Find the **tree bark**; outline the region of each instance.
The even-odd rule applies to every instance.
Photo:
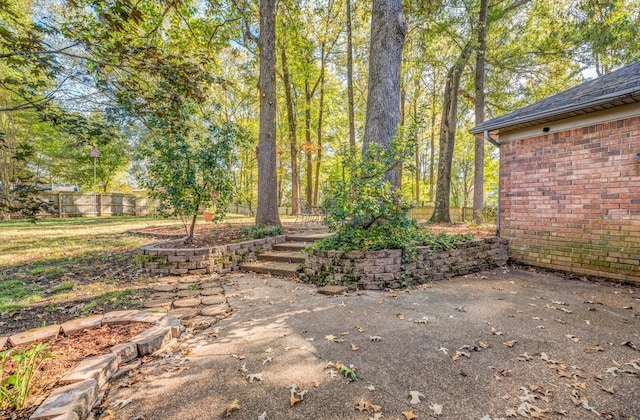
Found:
[[[354,152],[356,147],[355,132],[355,119],[354,102],[353,79],[353,49],[351,9],[351,0],[347,0],[346,3],[347,49],[347,79],[348,101],[349,123],[349,142],[352,153]]]
[[[308,205],[312,206],[313,186],[313,151],[314,147],[311,141],[311,101],[316,89],[311,90],[308,76],[305,76],[305,144],[306,166],[306,200]]]
[[[297,124],[295,112],[295,108],[293,94],[291,86],[290,75],[287,60],[286,51],[283,45],[281,56],[282,57],[283,79],[285,87],[285,98],[286,98],[290,148],[291,172],[292,207],[292,214],[297,216],[300,212],[300,186],[298,160],[297,131]]]
[[[478,43],[476,57],[475,88],[475,123],[478,127],[484,120],[485,116],[485,96],[484,89],[485,71],[486,41],[488,6],[488,0],[481,0],[478,28]],[[479,224],[483,223],[484,193],[484,139],[479,135],[475,140],[474,165],[473,200],[473,216],[474,222]]]
[[[258,168],[258,203],[256,213],[256,223],[267,225],[281,225],[278,212],[277,181],[276,118],[276,91],[275,87],[276,67],[275,34],[275,0],[260,0],[260,26],[259,47],[260,55],[259,74],[260,114],[258,148],[257,152]]]
[[[435,208],[429,222],[442,222],[451,223],[450,212],[451,171],[457,124],[457,114],[458,94],[462,73],[467,64],[474,49],[474,40],[468,40],[453,66],[448,70],[444,93],[444,99],[439,142],[440,140],[438,167],[438,177],[436,187]]]
[[[407,28],[403,13],[401,0],[374,0],[372,7],[370,46],[368,89],[365,130],[363,142],[363,153],[371,143],[378,143],[388,149],[393,137],[397,134],[400,117],[400,85],[402,54]],[[387,173],[386,179],[393,185],[398,185],[398,171],[394,169]]]
[[[317,129],[317,153],[315,169],[315,183],[313,193],[313,206],[318,206],[319,196],[319,182],[322,157],[322,137],[324,102],[324,86],[325,80],[324,75],[326,62],[325,51],[325,45],[323,42],[321,49],[321,58],[320,81],[319,87],[320,91]]]

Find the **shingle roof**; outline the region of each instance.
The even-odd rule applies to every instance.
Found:
[[[582,83],[565,91],[548,97],[538,102],[499,117],[488,120],[470,130],[471,134],[478,134],[486,131],[497,132],[505,132],[597,111],[640,101],[640,61],[605,75]]]

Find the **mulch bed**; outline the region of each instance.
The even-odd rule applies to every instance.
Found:
[[[6,411],[0,410],[0,419],[27,419],[55,387],[56,383],[63,375],[71,370],[81,361],[88,357],[102,355],[108,353],[113,346],[129,342],[134,337],[151,326],[146,323],[137,322],[126,324],[108,324],[98,328],[81,330],[68,336],[62,336],[46,341],[50,346],[46,353],[51,353],[57,356],[47,360],[40,375],[35,378],[36,382],[33,393],[29,399],[27,408],[15,411]],[[15,364],[8,359],[5,369],[4,378],[15,372]],[[30,348],[31,345],[14,347],[12,354],[17,353],[21,350]]]

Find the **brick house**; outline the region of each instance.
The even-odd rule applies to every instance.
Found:
[[[498,231],[500,236],[509,240],[510,258],[526,264],[640,283],[640,61],[505,115],[487,121],[470,130],[472,134],[480,134],[500,148],[500,166]]]

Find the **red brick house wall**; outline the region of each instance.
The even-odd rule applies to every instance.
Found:
[[[509,240],[509,253],[514,260],[533,265],[629,281],[640,282],[640,164],[636,155],[640,150],[640,115],[541,135],[531,133],[526,137],[504,142],[500,148],[501,159],[500,178],[500,236]]]

